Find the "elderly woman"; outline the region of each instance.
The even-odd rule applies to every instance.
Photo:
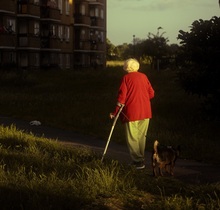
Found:
[[[133,162],[137,169],[141,169],[145,168],[144,160],[145,158],[145,153],[146,137],[149,125],[149,121],[152,116],[151,105],[150,101],[154,96],[154,90],[151,85],[146,75],[142,73],[138,72],[139,68],[139,62],[135,59],[131,58],[125,61],[123,69],[128,72],[122,79],[120,87],[118,93],[117,101],[117,105],[114,112],[110,114],[110,118],[114,118],[116,115],[120,107],[124,104],[124,107],[121,113],[121,119],[125,126],[126,139],[131,158]]]

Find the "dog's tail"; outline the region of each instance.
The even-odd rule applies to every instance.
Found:
[[[157,148],[159,144],[160,143],[156,140],[155,139],[154,146],[154,153],[158,153],[158,148]]]

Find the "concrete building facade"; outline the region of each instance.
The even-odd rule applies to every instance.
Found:
[[[5,1],[0,1],[0,69],[14,68],[23,69],[46,69],[50,68],[71,69],[75,67],[90,67],[96,60],[96,64],[101,65],[105,64],[106,21],[106,0],[75,1],[71,0],[9,0]],[[89,21],[85,23],[79,22],[80,19],[88,19],[81,17],[90,15]],[[78,11],[78,7],[83,9]]]

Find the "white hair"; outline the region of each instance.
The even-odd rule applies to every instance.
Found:
[[[124,64],[123,69],[128,72],[135,72],[139,70],[140,65],[138,61],[135,59],[131,58],[127,60],[124,62]]]

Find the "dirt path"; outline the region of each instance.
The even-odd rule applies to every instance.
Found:
[[[106,141],[93,138],[75,133],[70,131],[66,131],[61,129],[52,128],[47,126],[42,125],[38,126],[32,126],[27,122],[22,120],[5,117],[0,117],[0,124],[5,126],[9,126],[13,123],[17,128],[26,132],[31,132],[37,136],[43,136],[47,138],[54,139],[58,140],[66,144],[73,145],[71,146],[78,145],[82,145],[90,147],[96,151],[103,153],[105,147]],[[177,159],[176,166],[174,170],[175,178],[188,182],[195,184],[206,183],[212,183],[220,181],[220,165],[212,165],[199,162],[192,160]],[[106,154],[106,158],[110,157],[119,161],[126,164],[130,162],[130,157],[128,153],[127,147],[123,145],[119,145],[111,141],[109,145],[108,150]],[[151,153],[147,152],[146,155],[146,168],[147,174],[151,175],[152,174],[150,158]]]

